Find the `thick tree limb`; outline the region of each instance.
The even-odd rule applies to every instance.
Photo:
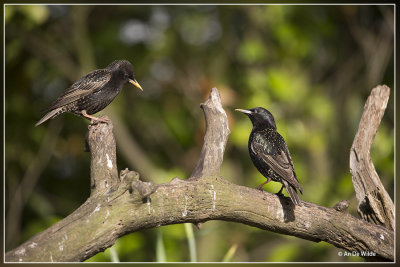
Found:
[[[212,220],[222,220],[241,223],[279,233],[291,235],[316,242],[325,241],[348,251],[362,253],[372,253],[369,260],[393,261],[394,235],[392,230],[355,218],[344,210],[323,207],[305,201],[301,207],[293,205],[289,198],[233,184],[218,175],[229,130],[226,120],[226,115],[220,104],[218,91],[213,89],[209,100],[202,106],[207,120],[207,127],[201,157],[190,179],[184,180],[175,177],[170,183],[156,185],[140,181],[137,173],[126,170],[122,171],[117,186],[112,186],[113,190],[103,188],[96,193],[92,193],[89,199],[73,213],[48,229],[38,234],[18,247],[6,253],[6,262],[82,261],[111,246],[117,238],[131,232],[171,224],[190,222],[195,224]],[[109,173],[107,155],[113,155],[115,147],[104,143],[112,131],[112,126],[107,124],[96,124],[89,129],[96,134],[96,138],[88,138],[91,151],[97,146],[102,145],[101,153],[96,156],[92,154],[92,167],[103,169],[102,173],[91,174],[106,177],[105,173]],[[94,166],[93,160],[103,159],[103,166]],[[105,185],[95,177],[95,184]],[[116,168],[116,163],[112,162],[112,168]]]
[[[384,85],[378,86],[372,90],[371,94],[367,100],[364,109],[359,125],[350,153],[350,171],[352,175],[352,180],[358,202],[358,214],[365,220],[394,230],[394,205],[389,195],[383,186],[371,160],[370,153],[370,149],[387,105],[390,94],[390,89]]]

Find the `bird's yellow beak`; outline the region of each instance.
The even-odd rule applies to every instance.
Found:
[[[251,114],[252,112],[248,110],[240,109],[235,109],[235,111],[241,112],[247,114]]]
[[[129,82],[138,88],[143,91],[142,87],[141,87],[137,81],[135,80],[130,79]]]

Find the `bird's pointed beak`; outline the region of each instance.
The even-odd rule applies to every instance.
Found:
[[[141,87],[137,81],[133,79],[129,79],[129,82],[138,88],[143,91],[142,87]]]
[[[241,109],[235,109],[235,111],[241,112],[249,115],[253,113],[249,110]]]

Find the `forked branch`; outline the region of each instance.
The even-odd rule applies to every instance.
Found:
[[[218,90],[213,88],[210,97],[202,106],[206,120],[206,132],[201,156],[190,178],[185,180],[174,178],[169,183],[157,185],[140,181],[139,174],[128,170],[121,171],[119,179],[114,174],[117,169],[113,156],[115,152],[115,144],[110,137],[112,130],[112,124],[99,124],[91,126],[88,140],[92,156],[92,179],[94,186],[91,196],[85,203],[69,216],[7,253],[5,258],[6,262],[22,262],[83,261],[111,246],[117,238],[128,233],[165,225],[190,222],[195,224],[213,220],[221,220],[240,223],[278,233],[290,235],[316,242],[324,241],[351,252],[366,253],[369,260],[394,261],[394,234],[392,230],[354,217],[341,208],[327,208],[308,202],[303,202],[303,206],[296,208],[288,198],[231,183],[219,176],[219,172],[229,132],[226,114],[222,107]],[[111,179],[107,184],[103,179]]]

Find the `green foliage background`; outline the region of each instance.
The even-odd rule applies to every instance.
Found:
[[[66,88],[88,71],[104,67],[116,59],[127,59],[133,63],[137,79],[144,89],[144,93],[127,86],[109,107],[99,113],[109,115],[115,123],[119,169],[129,168],[139,171],[143,179],[161,183],[167,182],[176,176],[183,178],[189,177],[200,153],[205,127],[200,104],[206,100],[212,87],[218,87],[229,119],[231,132],[221,174],[232,182],[254,188],[265,180],[256,170],[248,157],[247,142],[252,123],[233,108],[265,107],[274,114],[278,129],[287,141],[304,194],[301,199],[329,207],[343,199],[350,199],[350,212],[356,216],[356,201],[349,171],[349,150],[354,137],[365,101],[373,87],[379,84],[394,86],[394,7],[389,5],[376,6],[364,5],[329,6],[295,5],[166,5],[79,5],[5,5],[5,151],[6,250],[11,249],[66,216],[84,202],[89,195],[89,177],[90,155],[83,151],[88,122],[69,113],[38,127],[33,127],[43,114],[39,111],[46,107]],[[260,230],[256,228],[228,222],[212,221],[204,224],[201,230],[193,229],[197,261],[275,262],[298,261],[360,261],[358,257],[338,257],[338,249],[324,242],[316,243]],[[172,225],[129,234],[119,239],[113,247],[87,261],[191,261],[188,239],[189,228],[182,225]],[[371,152],[373,161],[385,187],[393,199],[394,185],[394,90]],[[280,185],[273,181],[264,188],[271,192],[278,192]]]

